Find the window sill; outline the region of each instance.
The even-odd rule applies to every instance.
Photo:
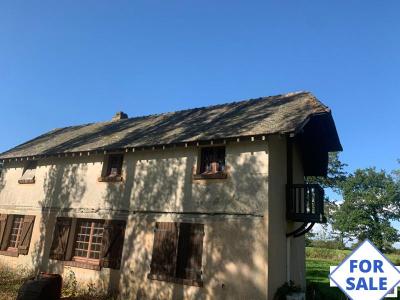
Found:
[[[97,271],[101,270],[101,269],[100,265],[96,264],[86,263],[87,262],[69,261],[64,261],[64,266],[67,266],[80,268],[93,270],[97,270]]]
[[[102,176],[98,178],[98,182],[121,182],[123,180],[122,177],[123,176],[111,176],[113,177],[107,176]]]
[[[9,251],[0,251],[0,255],[8,256],[13,257],[18,257],[19,255],[18,251],[13,251],[7,250]]]
[[[32,179],[19,179],[18,182],[20,184],[33,184],[35,183],[35,179],[34,178]]]
[[[197,180],[212,179],[226,179],[227,177],[227,173],[225,172],[217,172],[219,173],[205,174],[194,174],[193,176],[193,180]]]
[[[170,282],[178,284],[180,284],[192,286],[203,287],[203,281],[201,280],[185,279],[172,277],[164,275],[152,274],[148,274],[148,279],[153,280]]]

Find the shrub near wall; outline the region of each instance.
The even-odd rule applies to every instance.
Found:
[[[6,267],[0,264],[0,299],[5,300],[12,300],[16,299],[20,287],[28,278],[33,277],[33,272],[27,269],[19,267],[18,269],[18,273],[14,270]]]
[[[111,300],[118,299],[117,295],[105,293],[97,289],[93,283],[89,283],[86,287],[78,287],[74,272],[70,271],[63,279],[62,299],[67,300]],[[22,284],[27,280],[35,276],[34,272],[19,266],[17,269],[12,269],[2,265],[0,265],[0,300],[12,300],[16,299],[19,290]]]

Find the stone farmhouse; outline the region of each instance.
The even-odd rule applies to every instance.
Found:
[[[23,266],[37,271],[54,272],[64,276],[72,271],[81,285],[92,283],[105,290],[118,290],[123,299],[272,299],[278,287],[289,280],[305,287],[305,253],[304,234],[316,223],[325,222],[323,188],[314,184],[307,184],[306,176],[327,176],[328,152],[342,150],[330,109],[308,91],[287,94],[161,114],[130,118],[123,112],[118,113],[109,121],[55,129],[0,154],[3,166],[0,179],[0,263],[15,268]]]

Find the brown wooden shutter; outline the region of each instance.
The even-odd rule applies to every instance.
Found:
[[[225,147],[218,147],[216,150],[216,154],[217,170],[218,172],[223,171],[225,171]]]
[[[2,241],[5,230],[7,218],[7,214],[0,214],[0,249],[1,247]]]
[[[5,226],[3,236],[1,241],[0,250],[5,251],[6,251],[8,247],[9,239],[13,223],[14,219],[14,215],[7,215],[6,223]]]
[[[209,169],[211,166],[211,149],[209,148],[203,148],[202,147],[201,152],[200,161],[201,159],[200,168],[200,174],[211,171]]]
[[[52,259],[61,260],[65,260],[67,247],[68,245],[68,239],[71,229],[71,218],[57,218],[56,224],[55,226],[52,245],[50,251],[50,258]]]
[[[105,220],[102,243],[101,266],[106,268],[119,269],[121,264],[121,260],[123,247],[125,230],[126,222],[122,220]]]
[[[67,245],[64,258],[65,261],[70,261],[72,258],[74,250],[74,244],[76,237],[76,230],[78,219],[74,218],[71,219],[68,241],[67,239]]]
[[[179,239],[177,261],[177,265],[176,276],[179,278],[192,280],[197,281],[201,281],[202,269],[202,254],[203,248],[204,226],[203,224],[181,223],[179,230]]]
[[[155,279],[160,276],[171,277],[175,277],[176,265],[176,259],[178,236],[177,223],[167,222],[157,222],[156,225],[154,237],[153,249],[151,265],[151,269],[149,277]]]
[[[35,216],[31,216],[27,215],[24,218],[22,226],[20,239],[18,247],[18,254],[26,255],[28,254],[31,238],[34,224]]]

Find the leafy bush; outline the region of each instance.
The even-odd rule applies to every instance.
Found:
[[[313,283],[308,281],[307,284],[306,295],[306,299],[309,300],[321,300],[325,299],[320,290],[319,286]]]
[[[0,265],[0,299],[4,300],[8,300],[15,299],[17,296],[18,291],[20,287],[25,281],[34,276],[33,271],[26,268],[22,266],[17,268],[18,272],[12,269],[2,265]]]
[[[63,299],[67,300],[114,300],[118,299],[117,293],[104,292],[100,289],[98,289],[94,283],[87,284],[86,287],[79,287],[76,278],[75,273],[70,269],[67,274],[63,278],[63,282],[62,295]],[[33,271],[24,267],[19,267],[15,269],[10,268],[0,264],[0,300],[9,300],[16,299],[19,289],[24,282],[29,279],[35,277],[35,275]]]
[[[77,282],[75,274],[72,270],[69,270],[67,275],[65,277],[64,275],[63,281],[62,296],[65,297],[74,297],[77,295],[78,291]]]
[[[295,285],[293,281],[288,282],[290,283],[286,282],[280,287],[277,290],[274,297],[274,300],[286,300],[286,296],[289,295],[291,295],[293,293],[301,292],[301,290],[300,286]]]
[[[63,299],[76,300],[94,300],[92,299],[101,300],[112,300],[117,299],[117,293],[105,292],[98,288],[94,282],[90,282],[85,286],[78,286],[75,274],[72,270],[69,270],[66,276],[64,276],[63,283],[62,296],[66,298]]]

